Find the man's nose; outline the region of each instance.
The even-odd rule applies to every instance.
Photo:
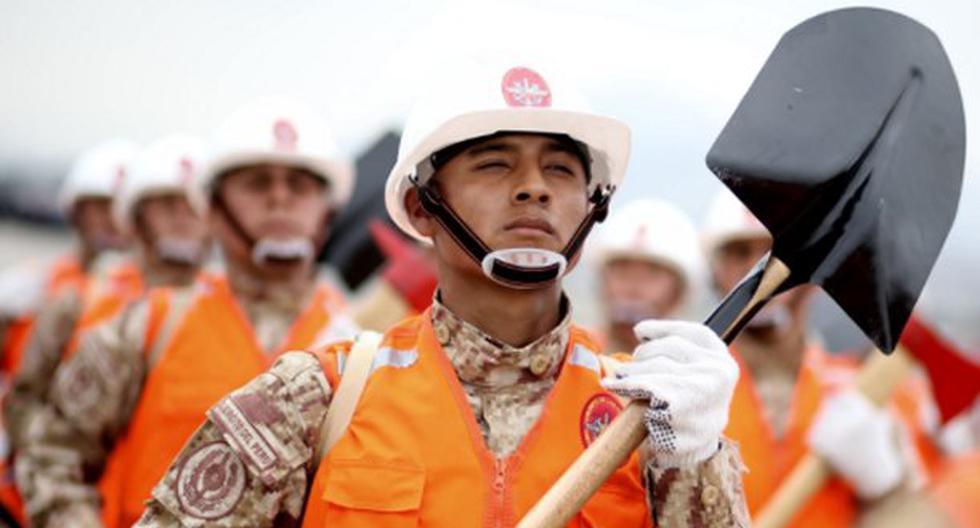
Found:
[[[268,199],[271,204],[278,206],[286,205],[290,203],[292,196],[292,192],[288,180],[285,178],[272,178],[269,185],[268,192]]]
[[[548,204],[551,199],[551,191],[548,186],[541,169],[535,164],[528,167],[522,170],[516,175],[518,182],[513,191],[513,201],[517,203],[534,202],[542,204]]]

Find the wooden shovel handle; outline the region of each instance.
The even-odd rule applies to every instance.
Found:
[[[817,455],[810,453],[800,460],[767,503],[753,523],[756,528],[780,528],[786,526],[795,515],[824,485],[833,475],[829,465]],[[875,404],[881,406],[887,402],[897,386],[907,375],[914,363],[908,353],[900,346],[889,357],[877,351],[866,361],[858,375],[856,383],[857,390]]]
[[[631,402],[575,462],[571,465],[517,525],[517,528],[556,528],[565,526],[603,484],[629,457],[648,435],[643,421],[648,402]],[[777,258],[766,256],[749,275],[722,302],[705,323],[729,343],[748,319],[779,289],[790,276],[790,269]]]
[[[564,526],[584,505],[588,500],[629,457],[647,436],[647,431],[644,424],[644,414],[647,407],[646,402],[631,402],[592,444],[568,469],[518,524],[516,528],[531,528]]]

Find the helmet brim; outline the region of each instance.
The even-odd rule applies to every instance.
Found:
[[[407,155],[401,156],[389,175],[386,186],[386,207],[393,221],[407,234],[417,239],[424,239],[411,225],[404,204],[405,194],[412,188],[408,177],[416,172],[416,168],[433,153],[456,143],[500,132],[515,132],[564,134],[587,146],[592,160],[592,186],[605,185],[619,186],[623,180],[630,151],[630,128],[624,123],[612,118],[584,112],[554,110],[546,108],[508,108],[475,112],[458,116],[444,123],[422,141]]]

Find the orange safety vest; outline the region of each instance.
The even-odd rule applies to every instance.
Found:
[[[72,356],[76,350],[82,337],[89,331],[117,315],[131,302],[136,299],[143,293],[144,285],[142,275],[138,267],[131,263],[123,263],[108,271],[105,278],[101,280],[92,280],[86,293],[83,308],[63,355],[62,361]]]
[[[315,477],[307,503],[303,527],[357,527],[388,528],[412,526],[513,527],[621,408],[618,399],[600,387],[602,371],[595,345],[583,330],[573,327],[561,373],[536,424],[515,452],[502,460],[488,450],[463,389],[452,366],[433,333],[430,309],[420,316],[406,320],[389,331],[376,355],[371,373],[346,433],[324,458]],[[569,526],[580,527],[640,527],[652,525],[642,483],[638,457],[636,453],[607,481]],[[338,364],[342,364],[350,345],[340,345],[318,352],[328,381],[335,387],[339,381]]]
[[[824,397],[851,382],[856,371],[856,362],[832,357],[811,346],[804,353],[804,358],[799,371],[784,436],[777,440],[765,415],[765,408],[756,391],[751,372],[734,349],[732,353],[739,363],[741,374],[732,399],[729,422],[724,435],[738,443],[743,460],[749,470],[743,479],[747,502],[752,516],[758,513],[795,465],[807,453],[806,434]],[[842,480],[833,477],[794,518],[787,526],[801,527],[849,526],[856,516],[857,506],[854,494]]]
[[[807,453],[806,434],[824,398],[832,393],[852,385],[860,363],[850,358],[832,357],[814,346],[806,350],[797,379],[786,430],[783,437],[777,440],[765,416],[764,407],[756,391],[752,374],[734,349],[733,354],[740,365],[741,373],[732,401],[729,421],[725,435],[738,443],[743,460],[749,471],[743,479],[749,511],[753,516],[761,510],[799,460]],[[855,520],[858,510],[858,501],[852,489],[840,478],[832,478],[788,524],[795,527],[847,526]],[[921,380],[913,377],[900,385],[891,399],[889,407],[910,435],[916,447],[916,464],[932,466],[936,456],[934,447],[929,444],[920,419],[923,394],[927,394],[927,389],[921,386]]]
[[[265,353],[257,342],[251,325],[235,299],[226,279],[221,276],[202,276],[198,281],[195,295],[155,364],[147,374],[141,396],[124,435],[117,443],[108,461],[100,487],[104,495],[104,521],[107,527],[129,527],[138,520],[153,487],[162,477],[185,443],[205,419],[205,412],[227,394],[265,371],[280,354],[286,351],[311,347],[319,334],[331,324],[331,315],[344,305],[341,295],[326,286],[318,287],[310,303],[296,320],[283,344],[273,354]],[[144,349],[147,354],[166,318],[172,290],[164,288],[149,292],[150,313]]]
[[[17,372],[25,348],[34,328],[36,312],[22,316],[9,324],[0,355],[2,362],[0,366],[0,371],[11,373]],[[44,300],[51,300],[70,288],[76,288],[84,292],[87,281],[87,277],[78,260],[74,257],[66,256],[55,261],[50,270],[44,295]]]

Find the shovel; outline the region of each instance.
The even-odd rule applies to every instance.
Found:
[[[784,35],[707,155],[707,165],[773,233],[773,249],[704,321],[729,344],[743,327],[773,296],[804,283],[820,284],[883,352],[891,353],[930,272],[954,219],[961,188],[965,150],[965,126],[959,90],[951,66],[937,38],[930,30],[905,16],[879,9],[857,8],[829,12],[805,21]],[[517,526],[521,528],[564,526],[647,436],[643,421],[646,402],[633,402],[568,469]]]

